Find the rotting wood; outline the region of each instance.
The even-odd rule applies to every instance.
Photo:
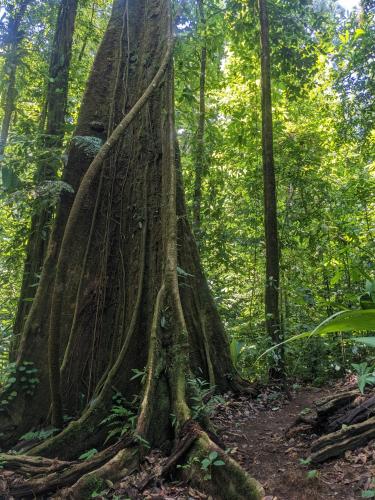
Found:
[[[349,426],[337,431],[323,436],[314,442],[311,448],[311,461],[314,463],[321,463],[328,459],[339,456],[347,450],[354,449],[365,444],[371,439],[375,438],[375,416],[361,423]]]

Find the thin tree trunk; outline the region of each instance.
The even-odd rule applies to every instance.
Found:
[[[4,100],[4,113],[1,126],[0,139],[0,164],[4,154],[8,139],[9,132],[13,114],[15,109],[16,97],[16,74],[20,58],[20,47],[23,37],[23,33],[21,29],[21,24],[27,8],[31,0],[24,0],[19,3],[18,9],[13,16],[9,19],[9,23],[7,41],[8,49],[6,52],[6,58],[4,66],[7,77],[7,83]],[[3,185],[7,188],[12,187],[14,180],[14,174],[6,168],[2,167],[1,172]]]
[[[261,47],[261,75],[262,97],[262,146],[264,189],[264,219],[266,250],[265,312],[267,333],[274,344],[280,343],[282,339],[280,322],[279,299],[279,248],[277,214],[276,185],[273,150],[273,131],[270,65],[269,26],[267,7],[267,0],[259,0],[260,37]],[[279,348],[275,354],[275,362],[272,371],[273,375],[278,377],[283,376],[283,359],[282,352]]]
[[[205,96],[206,76],[207,54],[206,42],[205,40],[206,34],[203,32],[203,38],[200,57],[200,79],[199,102],[199,113],[197,134],[195,150],[195,177],[193,203],[193,229],[196,240],[199,243],[201,236],[201,215],[202,193],[202,182],[205,171],[206,164],[205,159],[205,123],[206,119]],[[204,30],[206,23],[203,0],[199,0],[198,3],[199,14],[202,30]]]
[[[68,93],[68,85],[74,29],[78,0],[62,0],[59,8],[51,55],[48,77],[48,85],[46,99],[46,123],[43,147],[49,152],[46,160],[41,161],[35,176],[35,184],[55,180],[60,163],[59,158],[64,137],[65,121]],[[12,347],[11,356],[14,360],[18,347],[21,333],[31,306],[31,302],[36,292],[36,283],[38,282],[47,249],[51,221],[53,214],[52,207],[48,207],[37,205],[31,220],[30,233],[26,249],[26,254],[20,298],[14,326],[14,341]]]

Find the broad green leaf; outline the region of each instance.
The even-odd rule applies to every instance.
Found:
[[[370,347],[375,347],[375,337],[354,337],[354,336],[349,339],[353,342],[361,344],[364,344]]]
[[[361,496],[361,498],[375,498],[375,490],[372,489],[368,490],[362,491]]]
[[[225,462],[221,460],[217,460],[213,462],[213,465],[218,466],[224,466],[225,464]]]
[[[319,324],[313,331],[300,334],[291,337],[285,341],[266,350],[258,359],[258,360],[266,354],[272,351],[281,345],[297,340],[310,337],[316,335],[323,335],[329,333],[356,331],[362,331],[366,330],[368,331],[375,330],[375,309],[370,309],[368,310],[345,310],[334,314]],[[356,339],[353,336],[351,340]]]
[[[211,461],[210,460],[206,458],[207,459],[203,459],[201,463],[201,467],[204,471],[205,470],[211,465]]]
[[[96,448],[93,448],[85,452],[78,457],[80,461],[81,460],[89,460],[98,452]]]
[[[317,477],[318,473],[318,471],[316,470],[309,470],[307,474],[307,478],[311,479]]]

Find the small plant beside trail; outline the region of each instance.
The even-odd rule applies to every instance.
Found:
[[[196,457],[190,460],[185,464],[181,465],[177,465],[178,469],[186,470],[190,470],[194,465],[199,465],[199,469],[204,473],[203,479],[208,481],[212,479],[212,471],[214,467],[225,466],[225,462],[219,458],[217,451],[212,451],[205,457],[200,460]]]
[[[224,399],[220,396],[214,394],[215,388],[210,386],[208,382],[201,378],[197,377],[188,379],[188,389],[190,390],[191,394],[190,398],[191,402],[192,418],[199,421],[207,417],[211,416],[214,410],[217,405],[224,402]]]
[[[128,403],[124,397],[118,392],[116,392],[112,399],[114,404],[113,405],[109,416],[102,420],[101,425],[106,425],[109,429],[105,442],[107,442],[113,438],[120,438],[125,434],[134,430],[136,425],[137,413],[132,407],[133,405]]]
[[[368,362],[363,362],[358,364],[352,363],[352,367],[356,373],[358,386],[361,393],[364,394],[364,390],[367,385],[375,385],[375,366],[368,366]]]
[[[212,476],[212,468],[215,467],[224,466],[225,464],[224,460],[218,459],[218,454],[216,451],[212,451],[207,457],[202,460],[201,461],[200,468],[205,472],[204,479],[209,480],[211,480]]]

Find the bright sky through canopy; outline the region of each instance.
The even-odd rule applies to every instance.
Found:
[[[358,7],[360,3],[360,0],[338,0],[338,3],[347,10],[350,10],[354,8],[354,7]]]

